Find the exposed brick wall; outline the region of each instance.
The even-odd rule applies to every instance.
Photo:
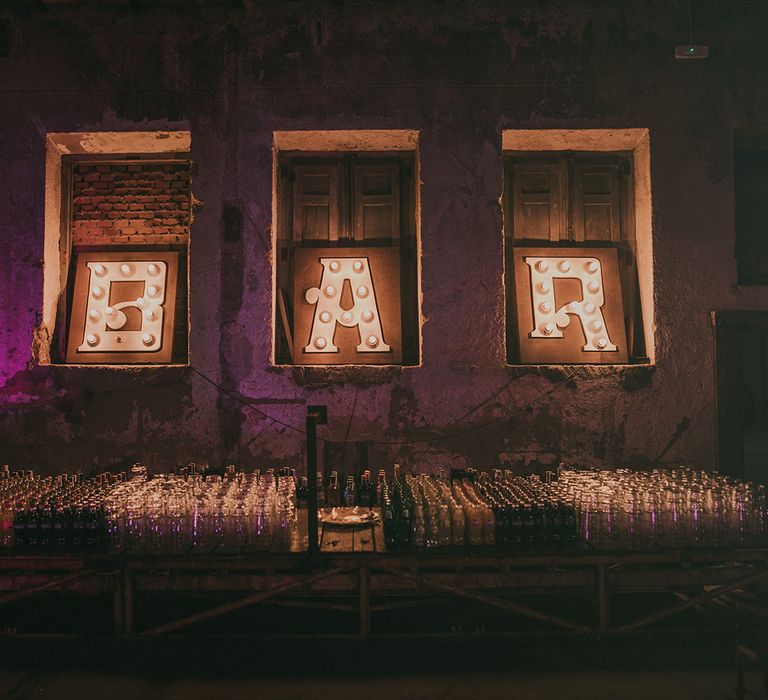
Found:
[[[184,243],[188,240],[190,216],[190,163],[186,161],[172,162],[101,163],[92,161],[75,163],[73,167],[72,221],[74,245],[127,244],[131,245]]]

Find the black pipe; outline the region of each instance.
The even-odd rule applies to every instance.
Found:
[[[318,556],[319,546],[317,484],[318,467],[317,462],[317,444],[316,429],[317,425],[327,425],[327,406],[308,406],[306,421],[306,435],[307,439],[306,454],[307,460],[306,469],[308,485],[308,550],[310,558]]]

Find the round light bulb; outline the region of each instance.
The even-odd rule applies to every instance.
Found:
[[[607,346],[608,342],[607,338],[603,337],[600,337],[597,341],[597,346],[600,348],[604,348]]]
[[[101,298],[104,294],[104,290],[102,287],[98,286],[93,286],[91,291],[93,296],[96,298]]]
[[[336,294],[336,290],[334,286],[330,285],[328,285],[325,289],[325,293],[327,297],[332,297]]]
[[[367,340],[367,344],[371,347],[375,347],[377,346],[379,341],[377,337],[373,335],[371,335]]]
[[[595,309],[595,305],[591,302],[587,302],[584,306],[584,311],[588,314],[590,314],[594,313]]]
[[[109,306],[105,308],[105,314],[110,317],[114,316],[115,314],[115,309]]]
[[[552,307],[551,303],[544,301],[540,306],[541,311],[544,313],[550,313],[552,309]]]
[[[351,321],[352,317],[352,313],[351,312],[347,310],[342,313],[342,319],[346,321]]]
[[[550,322],[549,322],[544,325],[543,329],[543,333],[547,335],[551,335],[554,331],[554,325]]]
[[[339,262],[335,260],[331,262],[329,267],[332,272],[336,272],[338,271],[340,267]]]
[[[331,314],[327,311],[322,311],[320,315],[320,320],[325,323],[329,322],[331,319]]]
[[[603,326],[602,322],[598,318],[591,323],[592,328],[596,331],[597,331],[601,330]]]
[[[136,305],[141,308],[142,307],[146,304],[145,299],[142,297],[138,297],[136,300]]]
[[[94,270],[95,274],[101,276],[105,274],[106,270],[107,269],[103,266],[104,265],[98,264],[94,266]]]
[[[588,291],[592,293],[596,293],[600,290],[600,286],[597,282],[593,281],[588,283],[587,287]]]
[[[142,337],[142,342],[146,345],[148,346],[153,344],[155,339],[153,335],[149,333],[145,333]]]
[[[160,289],[158,286],[154,285],[150,285],[147,290],[148,294],[153,297],[158,296]]]
[[[153,263],[150,263],[147,268],[148,273],[151,275],[156,275],[159,271],[159,269],[157,265]]]
[[[357,295],[362,298],[365,298],[368,294],[368,288],[362,285],[357,289]]]
[[[593,273],[597,272],[599,266],[597,262],[598,261],[591,260],[586,264],[586,268],[588,272]]]
[[[354,271],[360,273],[363,269],[363,265],[362,261],[358,260],[354,261],[353,266]]]
[[[315,341],[315,345],[318,349],[322,349],[326,347],[327,343],[326,339],[322,337],[318,337]]]
[[[88,345],[93,346],[97,345],[99,341],[98,335],[94,334],[88,334],[86,338],[86,341]]]
[[[88,314],[91,321],[97,322],[99,319],[101,315],[99,311],[95,309],[91,309]]]
[[[362,319],[367,322],[369,322],[373,320],[373,313],[370,309],[366,309],[362,314]]]
[[[542,260],[541,260],[536,263],[536,269],[540,272],[545,272],[549,269],[549,265],[546,261]]]
[[[560,262],[558,266],[561,272],[567,272],[570,270],[571,266],[570,262],[564,260]]]
[[[148,308],[144,311],[144,315],[146,319],[151,321],[156,319],[156,315],[154,309],[150,308]]]
[[[542,293],[547,293],[549,292],[551,288],[549,284],[545,282],[543,282],[539,284],[539,288]]]
[[[129,275],[131,272],[131,267],[128,263],[123,263],[120,267],[121,272],[125,275]]]

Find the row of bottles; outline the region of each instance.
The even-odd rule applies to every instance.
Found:
[[[0,547],[22,550],[110,550],[114,552],[184,553],[235,553],[243,551],[290,550],[296,537],[296,499],[295,474],[290,470],[243,473],[231,465],[220,473],[191,465],[181,468],[174,474],[157,474],[150,478],[144,465],[137,464],[126,474],[103,473],[86,480],[79,475],[36,476],[31,472],[0,472]]]
[[[517,477],[497,470],[494,475],[469,473],[468,478],[449,481],[442,476],[410,475],[402,476],[396,464],[391,484],[384,480],[382,506],[382,514],[385,542],[389,548],[415,547],[502,546],[515,549],[550,548],[559,549],[576,546],[577,523],[574,509],[559,498],[556,486],[544,483],[537,477]]]
[[[358,477],[351,475],[347,476],[343,485],[337,470],[330,470],[328,479],[325,483],[321,474],[317,476],[317,500],[319,508],[347,506],[354,506],[372,508],[381,504],[381,487],[384,477],[384,470],[380,470],[377,484],[373,483],[370,470],[366,470]],[[297,488],[297,498],[299,505],[305,506],[309,496],[309,487],[307,477],[303,476],[299,481]]]
[[[644,549],[658,547],[707,547],[764,545],[768,537],[768,510],[765,487],[687,468],[641,472],[623,469],[599,471],[560,468],[555,479],[543,481],[536,475],[518,476],[509,471],[478,472],[471,469],[448,478],[444,475],[404,474],[396,463],[392,473],[365,471],[341,478],[337,470],[330,471],[327,480],[317,477],[318,508],[356,507],[380,509],[386,548],[502,547],[513,550],[567,549],[578,545],[601,549]],[[306,476],[298,479],[293,469],[240,472],[232,464],[217,470],[206,464],[181,466],[173,473],[149,474],[145,465],[135,464],[128,473],[101,473],[86,479],[77,473],[43,477],[28,471],[0,470],[0,547],[24,550],[109,550],[115,552],[184,553],[227,553],[295,550],[299,545],[297,505],[306,504],[310,493]]]

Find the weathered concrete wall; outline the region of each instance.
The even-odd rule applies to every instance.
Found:
[[[712,47],[709,61],[674,61],[673,47],[688,40],[684,2],[416,3],[197,3],[178,11],[157,4],[106,2],[98,9],[63,3],[29,3],[27,10],[0,10],[10,29],[0,68],[0,461],[46,470],[123,464],[138,458],[159,465],[194,460],[231,460],[250,465],[296,464],[303,458],[303,436],[257,413],[256,409],[301,428],[307,404],[328,403],[331,420],[323,434],[333,440],[373,440],[371,466],[399,459],[411,465],[495,465],[508,460],[616,465],[683,461],[710,467],[714,460],[713,342],[708,313],[713,309],[766,307],[768,288],[737,288],[734,256],[732,128],[768,123],[767,63],[760,54],[768,11],[763,3],[696,3],[695,39]],[[224,396],[191,370],[172,368],[111,369],[39,366],[32,362],[33,336],[41,311],[46,132],[188,129],[192,132],[193,194],[201,203],[191,229],[191,365],[252,404],[251,410]],[[501,196],[503,128],[650,128],[652,168],[656,366],[652,367],[555,369],[505,367]],[[422,366],[402,369],[296,369],[271,366],[271,239],[273,130],[416,129],[420,132],[423,323]],[[243,236],[223,239],[223,210],[231,203],[243,203]]]

